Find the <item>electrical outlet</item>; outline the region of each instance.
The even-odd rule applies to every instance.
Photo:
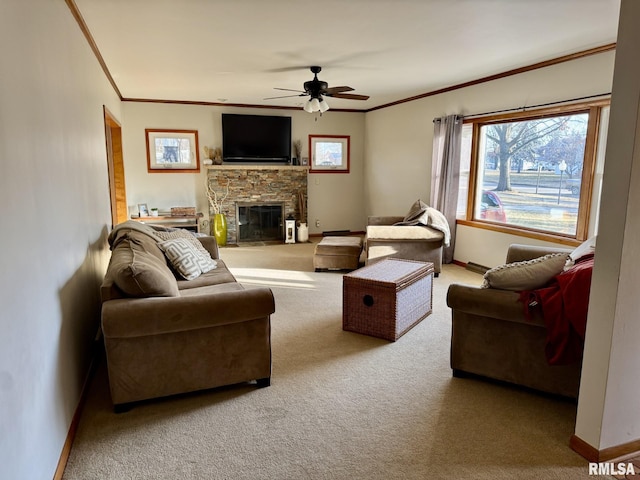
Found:
[[[318,229],[320,226],[320,220],[318,219],[316,219],[315,224],[315,225]]]

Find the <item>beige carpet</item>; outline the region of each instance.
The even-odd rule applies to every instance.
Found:
[[[452,378],[449,366],[450,313],[444,301],[449,282],[479,283],[482,277],[456,266],[446,266],[434,285],[434,313],[394,343],[341,330],[342,274],[333,272],[313,273],[312,258],[313,244],[224,248],[221,255],[242,283],[271,285],[276,299],[276,312],[272,318],[273,373],[271,387],[262,389],[241,385],[140,404],[125,414],[112,414],[105,368],[102,364],[93,382],[63,479],[472,479],[589,479],[587,462],[567,446],[573,430],[576,407],[572,403],[478,380]]]

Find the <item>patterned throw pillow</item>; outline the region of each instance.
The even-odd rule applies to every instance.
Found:
[[[175,270],[186,280],[192,280],[209,271],[217,267],[217,263],[207,254],[208,258],[201,254],[189,240],[185,238],[175,238],[157,243]]]
[[[508,263],[488,270],[484,275],[484,282],[481,288],[492,288],[515,291],[534,290],[542,287],[555,276],[562,272],[568,256],[567,252],[550,254],[531,260],[519,262]]]
[[[209,252],[195,236],[190,232],[183,229],[172,229],[165,231],[155,231],[154,235],[163,240],[168,240],[172,239],[181,238],[188,240],[199,252],[207,258],[212,258]]]

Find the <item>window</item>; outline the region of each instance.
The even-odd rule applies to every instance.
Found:
[[[588,237],[598,133],[601,125],[602,109],[608,105],[608,100],[589,104],[465,120],[462,136],[460,183],[458,214],[460,223],[539,238],[560,237],[581,241]]]

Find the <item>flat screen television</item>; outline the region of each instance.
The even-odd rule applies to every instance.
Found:
[[[223,161],[228,162],[236,162],[253,164],[266,163],[276,164],[289,163],[291,159],[291,117],[283,116],[272,116],[233,114],[222,114]]]

